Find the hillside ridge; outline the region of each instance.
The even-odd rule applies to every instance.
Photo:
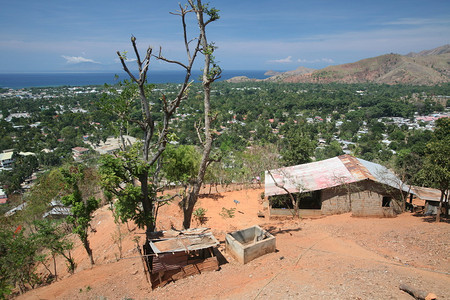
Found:
[[[394,54],[395,53],[386,54],[375,57],[363,59],[356,62],[330,66],[317,70],[300,67],[292,71],[283,72],[262,80],[248,78],[236,77],[227,81],[232,82],[259,81],[301,83],[368,83],[391,84],[433,85],[450,82],[450,43],[430,50],[426,50],[416,53],[411,52],[406,55]]]

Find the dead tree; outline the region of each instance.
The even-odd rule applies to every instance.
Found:
[[[194,0],[188,0],[191,9],[196,15],[200,35],[198,40],[199,44],[199,49],[204,56],[204,65],[203,69],[202,82],[204,97],[204,121],[203,128],[197,124],[196,128],[199,139],[203,149],[202,157],[197,176],[190,185],[187,192],[182,200],[183,214],[184,214],[183,225],[185,229],[190,228],[192,214],[201,188],[208,165],[212,162],[210,156],[213,140],[211,129],[211,124],[214,120],[216,116],[211,113],[211,107],[210,103],[211,97],[211,84],[221,76],[221,70],[214,60],[213,52],[216,48],[213,43],[208,43],[206,32],[206,26],[215,20],[219,19],[218,10],[214,9],[202,4],[201,0],[197,0],[194,4]]]
[[[142,59],[137,46],[135,37],[131,36],[131,42],[136,59],[139,73],[136,77],[128,68],[126,54],[118,51],[117,54],[125,71],[129,76],[132,82],[137,85],[142,113],[142,118],[138,120],[128,118],[127,121],[137,124],[143,133],[142,160],[144,163],[144,168],[139,172],[135,186],[140,186],[143,217],[147,236],[155,229],[156,217],[158,205],[155,189],[160,184],[161,154],[165,151],[168,140],[169,129],[172,117],[183,100],[187,98],[188,91],[191,84],[190,78],[194,62],[199,53],[207,51],[205,45],[205,34],[204,27],[209,22],[203,22],[203,13],[201,1],[197,1],[199,9],[189,0],[189,7],[180,5],[180,10],[173,14],[181,17],[183,32],[185,50],[187,58],[187,63],[169,59],[163,56],[161,47],[158,54],[154,56],[152,47],[148,47],[144,58]],[[163,93],[160,98],[162,102],[162,110],[156,113],[162,113],[162,119],[157,125],[149,100],[149,95],[150,91],[146,84],[148,79],[147,75],[152,57],[156,59],[180,66],[185,72],[184,80],[175,96],[170,99]],[[199,24],[203,24],[196,38],[189,40],[186,22],[186,18],[189,13],[195,13],[199,20]],[[149,175],[152,168],[155,170],[151,176]]]
[[[291,180],[292,180],[291,183],[296,186],[296,190],[298,191],[298,195],[296,196],[291,193],[285,186],[284,181],[284,179],[282,184],[278,183],[269,169],[267,172],[271,177],[274,182],[275,186],[284,190],[289,196],[293,209],[289,209],[293,217],[300,217],[298,212],[299,210],[299,206],[301,198],[303,193],[307,192],[305,188],[299,183],[294,183],[294,179],[290,178],[290,175],[285,172],[280,171],[282,174],[283,178],[287,178]]]

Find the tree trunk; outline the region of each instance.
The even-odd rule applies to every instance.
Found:
[[[436,222],[440,222],[440,218],[442,207],[445,191],[446,190],[441,190],[441,195],[439,205],[437,211],[436,218]]]
[[[183,200],[183,228],[186,229],[190,228],[191,224],[192,215],[194,210],[195,205],[197,201],[201,185],[197,184],[197,181],[192,187],[190,192],[187,194]]]
[[[211,120],[210,97],[210,85],[215,79],[211,77],[210,70],[212,50],[207,50],[209,47],[206,37],[206,33],[205,29],[206,25],[203,19],[203,10],[196,10],[198,24],[201,35],[201,45],[203,49],[205,58],[202,80],[204,95],[204,129],[205,139],[203,147],[203,153],[197,177],[189,194],[183,201],[184,207],[183,211],[184,215],[183,227],[186,229],[190,228],[191,218],[194,207],[198,199],[199,192],[209,163],[210,158],[209,158],[212,147],[213,139],[211,133]],[[201,8],[201,1],[197,1],[198,5],[198,8]],[[192,2],[190,2],[193,7]]]
[[[142,202],[145,224],[146,231],[146,235],[147,241],[150,237],[150,235],[155,229],[155,227],[153,215],[153,202],[150,196],[149,195],[148,173],[145,171],[139,178],[140,183],[141,187],[142,197]]]
[[[57,271],[56,262],[56,258],[55,254],[52,254],[54,269],[55,280],[57,280]]]
[[[92,250],[90,247],[90,246],[89,242],[87,238],[86,238],[82,240],[83,244],[83,245],[89,257],[91,265],[92,265],[96,264],[94,262]]]
[[[444,200],[445,204],[444,202],[445,206],[445,215],[448,219],[449,215],[449,205],[448,198],[449,190],[447,189],[445,196],[445,202]]]

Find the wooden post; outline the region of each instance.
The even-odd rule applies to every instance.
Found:
[[[139,246],[139,244],[138,243],[137,249],[141,258],[141,262],[142,260],[144,274],[147,282],[148,283],[150,284],[150,281],[148,277],[150,274],[150,272],[146,266],[146,264],[144,256],[143,257],[142,252]]]

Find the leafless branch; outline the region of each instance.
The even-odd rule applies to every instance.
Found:
[[[129,70],[125,62],[124,58],[120,52],[118,51],[117,50],[117,54],[120,60],[124,70],[129,76],[133,81],[137,83],[138,81],[134,75]]]
[[[200,131],[200,122],[196,122],[195,121],[194,126],[196,130],[197,135],[199,139],[201,145],[202,144],[203,146],[203,142]]]
[[[165,62],[179,65],[185,69],[188,70],[188,66],[187,66],[184,64],[182,62],[168,59],[162,56],[162,49],[160,46],[160,50],[157,56],[153,55],[153,56],[159,60],[165,61]]]

